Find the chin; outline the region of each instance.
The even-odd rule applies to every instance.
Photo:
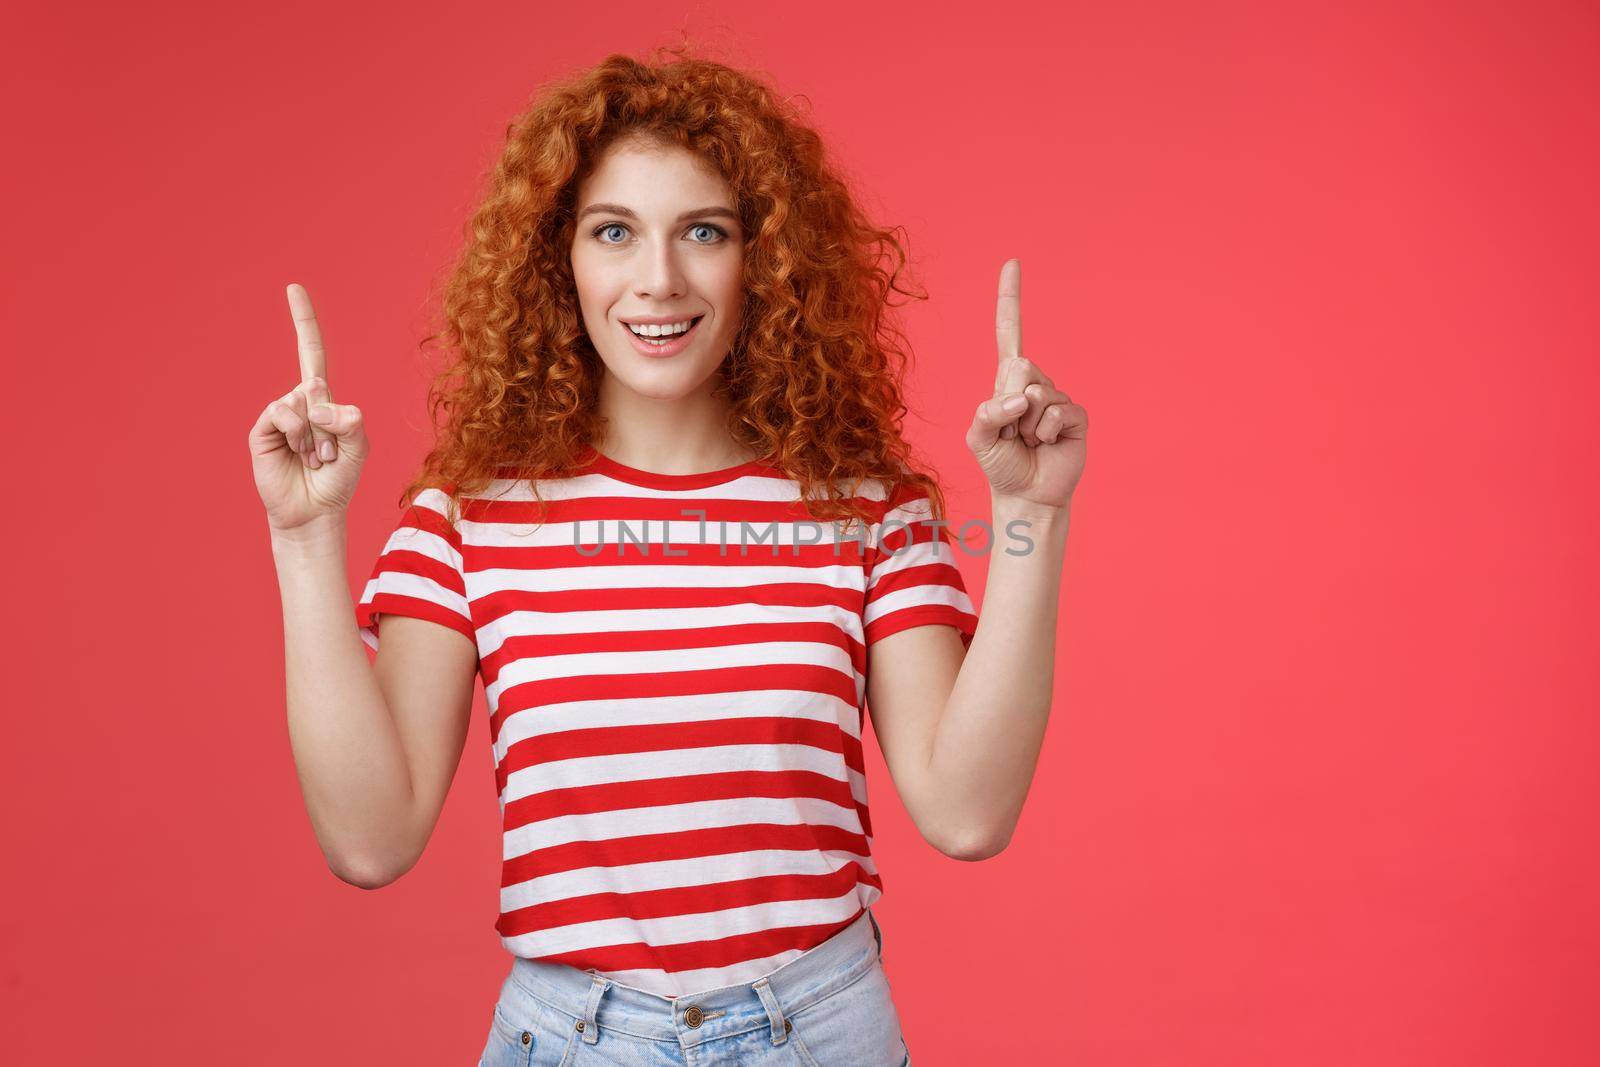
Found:
[[[623,367],[611,366],[609,370],[617,383],[635,394],[657,400],[676,400],[692,395],[702,387],[706,379],[715,373],[717,367],[706,368],[687,364],[677,365],[665,360],[661,365],[638,365],[645,357],[636,357]]]

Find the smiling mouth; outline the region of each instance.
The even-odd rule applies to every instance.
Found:
[[[676,333],[659,337],[650,337],[636,333],[625,323],[621,324],[637,347],[649,353],[660,352],[665,353],[674,352],[683,347],[694,334],[705,315],[690,318],[688,328]]]

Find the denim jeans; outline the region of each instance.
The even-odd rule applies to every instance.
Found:
[[[823,942],[756,981],[670,998],[621,984],[589,970],[517,957],[502,986],[479,1067],[842,1067],[909,1067],[910,1057],[882,963],[882,934],[868,908],[854,922]]]

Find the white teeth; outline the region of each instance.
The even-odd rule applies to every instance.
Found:
[[[631,331],[640,336],[651,337],[668,336],[685,332],[692,326],[692,320],[679,323],[660,325],[644,325],[626,324]]]

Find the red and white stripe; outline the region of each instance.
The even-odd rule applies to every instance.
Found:
[[[883,883],[874,864],[861,737],[868,645],[910,625],[949,624],[969,643],[977,622],[947,531],[928,526],[929,500],[909,492],[887,501],[880,483],[860,487],[876,519],[863,543],[826,522],[807,528],[798,485],[759,461],[704,475],[653,475],[595,455],[580,475],[538,482],[547,509],[541,526],[529,484],[505,478],[467,501],[459,524],[448,522],[442,490],[422,491],[389,538],[356,607],[362,639],[377,650],[381,613],[411,615],[454,628],[475,640],[489,715],[503,825],[503,870],[498,933],[510,953],[596,970],[620,983],[671,997],[753,980],[827,939],[880,897]],[[741,520],[767,540],[739,551]]]

